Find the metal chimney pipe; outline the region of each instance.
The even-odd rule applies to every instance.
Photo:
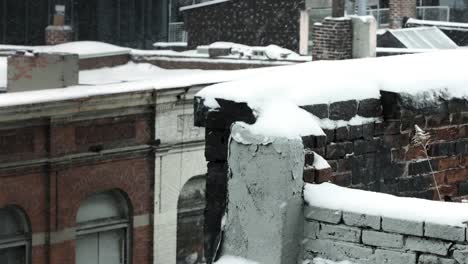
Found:
[[[367,15],[367,12],[368,0],[359,0],[358,5],[358,14],[359,16],[363,16]]]

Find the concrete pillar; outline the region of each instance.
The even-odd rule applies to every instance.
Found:
[[[407,17],[412,18],[416,18],[416,0],[390,0],[389,2],[390,16],[390,27],[393,28],[401,28],[402,26],[403,18]]]
[[[353,58],[359,58],[374,57],[376,56],[377,34],[376,35],[377,27],[376,19],[372,16],[350,16],[352,21],[353,35],[353,45],[352,43],[353,51]]]
[[[235,124],[232,128],[232,139],[229,146],[229,160],[230,174],[227,185],[228,195],[226,220],[222,250],[223,254],[238,256],[262,263],[277,264],[293,264],[297,263],[300,251],[303,231],[303,204],[302,191],[304,183],[302,177],[304,162],[304,149],[301,139],[292,140],[283,138],[273,138],[266,143],[263,137],[253,135],[239,124]]]

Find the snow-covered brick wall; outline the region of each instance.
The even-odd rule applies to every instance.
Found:
[[[458,203],[446,203],[410,198],[402,198],[384,194],[343,188],[330,184],[313,185],[306,184],[304,194],[307,204],[305,208],[304,245],[303,256],[305,260],[323,257],[339,261],[348,260],[354,263],[430,264],[435,263],[465,263],[468,256],[468,244],[466,238],[466,220],[468,220],[468,204]]]
[[[274,68],[253,78],[207,87],[197,95],[195,107],[195,125],[206,127],[206,157],[209,162],[207,192],[212,194],[206,199],[213,199],[213,211],[224,211],[225,187],[227,176],[227,146],[231,133],[230,128],[233,123],[241,121],[243,127],[264,136],[264,143],[268,144],[270,138],[279,136],[301,139],[304,146],[304,167],[303,178],[305,182],[314,183],[330,182],[342,186],[404,196],[430,199],[459,201],[468,198],[468,136],[466,132],[468,127],[467,75],[462,73],[460,68],[446,68],[468,56],[467,50],[360,60],[315,62],[292,66]],[[415,134],[415,125],[428,133],[431,139],[423,147],[412,140]],[[316,166],[316,154],[324,158],[329,166]],[[394,74],[388,75],[390,67]]]

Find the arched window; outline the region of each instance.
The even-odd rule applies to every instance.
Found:
[[[192,178],[186,182],[181,191],[178,201],[177,234],[177,263],[181,264],[204,263],[204,221],[205,197],[206,175],[200,175]]]
[[[79,208],[77,215],[76,264],[129,264],[130,233],[130,207],[127,201],[119,191],[111,191],[109,192],[95,194],[84,200]]]
[[[30,232],[28,222],[25,214],[19,209],[12,206],[0,208],[0,263],[5,264],[20,264],[29,263],[30,239]]]

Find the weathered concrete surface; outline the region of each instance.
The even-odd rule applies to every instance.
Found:
[[[327,239],[331,239],[344,241],[355,242],[359,243],[361,238],[361,229],[353,227],[351,227],[343,225],[335,225],[321,224],[321,228],[319,234],[319,238]]]
[[[423,236],[423,222],[417,222],[391,218],[383,217],[382,220],[382,228],[384,231],[404,234],[420,236]]]
[[[438,255],[445,256],[448,254],[448,251],[452,243],[429,239],[420,238],[416,237],[408,237],[406,241],[406,248],[412,251],[424,252]]]
[[[342,218],[342,211],[316,207],[312,206],[306,206],[305,209],[305,215],[306,219],[315,220],[329,223],[336,224],[340,222]]]
[[[364,244],[369,245],[382,247],[395,248],[402,248],[404,243],[403,236],[404,235],[397,234],[387,233],[369,230],[363,230],[362,235],[362,240]]]
[[[79,76],[79,59],[77,54],[53,53],[40,53],[33,56],[13,56],[8,58],[8,63],[7,72],[8,77],[7,84],[7,92],[13,92],[35,90],[55,88],[61,88],[78,84]]]
[[[358,58],[375,57],[376,55],[377,37],[376,39],[377,24],[375,19],[371,16],[351,16],[353,27],[353,58]]]
[[[381,221],[381,217],[379,216],[375,216],[363,214],[359,214],[351,212],[343,212],[343,220],[346,225],[353,226],[364,227],[368,227],[372,228],[376,230],[380,230]]]
[[[253,135],[236,123],[232,128],[231,134],[234,135],[230,142],[229,151],[230,176],[228,180],[228,199],[224,242],[222,246],[223,254],[235,255],[262,263],[277,264],[283,264],[296,263],[301,248],[300,244],[303,237],[303,224],[304,220],[302,192],[303,186],[302,174],[304,162],[304,149],[301,141],[282,138],[266,138]]]
[[[431,223],[425,223],[424,232],[424,236],[434,238],[442,239],[447,240],[458,241],[462,242],[466,240],[465,239],[466,228],[462,227],[451,226],[435,224]]]

